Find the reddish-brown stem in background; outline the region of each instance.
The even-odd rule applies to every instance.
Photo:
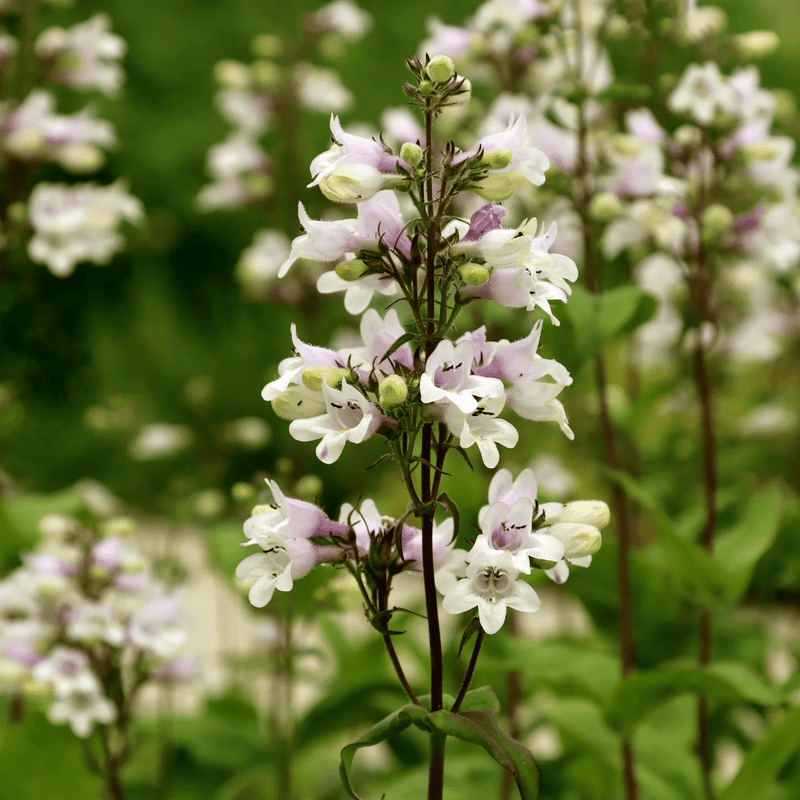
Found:
[[[515,740],[519,740],[521,733],[521,726],[519,720],[519,706],[522,700],[522,676],[520,670],[513,670],[506,673],[506,711],[509,735]],[[501,781],[500,800],[510,800],[515,784],[511,770],[504,770]],[[509,614],[506,624],[508,636],[516,638],[519,633],[518,617],[514,614]]]
[[[635,650],[632,631],[632,606],[630,588],[630,551],[633,539],[633,532],[629,507],[626,497],[619,483],[615,482],[611,485],[612,495],[612,504],[618,535],[617,566],[618,570],[619,634],[622,676],[626,678],[635,667]],[[588,179],[587,138],[588,134],[583,104],[579,102],[578,109],[578,159],[576,168],[577,188],[575,203],[581,222],[584,260],[584,278],[587,289],[593,294],[598,294],[601,287],[594,255],[595,250],[589,208],[591,190]],[[618,471],[621,467],[617,437],[608,405],[606,372],[602,353],[598,353],[595,362],[595,376],[599,400],[601,429],[606,461],[611,470]],[[638,800],[639,794],[635,771],[635,758],[630,740],[624,736],[621,743],[623,766],[623,779],[626,800]]]

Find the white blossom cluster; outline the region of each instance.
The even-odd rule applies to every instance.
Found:
[[[210,148],[207,159],[207,170],[212,180],[198,194],[198,205],[205,211],[263,206],[273,193],[275,177],[272,163],[263,146],[263,138],[274,128],[284,130],[289,138],[297,135],[290,127],[305,110],[324,113],[345,111],[352,107],[353,97],[334,70],[310,63],[291,50],[289,42],[276,35],[258,35],[253,41],[253,49],[258,58],[250,64],[229,60],[217,64],[215,74],[220,87],[215,100],[218,109],[233,129],[226,139]],[[348,0],[335,0],[304,17],[302,51],[337,52],[341,43],[362,38],[371,26],[371,17]],[[256,233],[253,243],[241,256],[236,275],[245,292],[255,299],[265,296],[273,284],[280,264],[284,261],[288,240],[283,231],[263,229]]]
[[[96,724],[111,725],[130,712],[131,700],[142,685],[151,680],[183,680],[194,676],[194,659],[180,653],[187,640],[188,620],[178,593],[156,578],[137,551],[116,534],[130,528],[121,518],[108,520],[104,526],[110,535],[103,537],[83,527],[77,519],[48,513],[39,524],[45,537],[42,549],[23,557],[23,565],[0,581],[0,658],[5,688],[50,696],[48,717],[54,724],[68,723],[76,736],[86,739]],[[59,539],[57,555],[52,552],[53,537]]]
[[[302,227],[278,273],[281,278],[301,259],[337,264],[317,280],[321,293],[344,292],[345,309],[360,318],[359,335],[338,350],[304,343],[292,324],[293,355],[280,363],[277,376],[261,392],[298,441],[317,441],[316,456],[325,464],[337,463],[347,443],[359,444],[377,435],[395,443],[397,459],[413,458],[413,444],[402,450],[424,425],[437,427],[439,443],[452,442],[466,454],[475,445],[485,466],[495,469],[500,461],[499,446],[514,448],[520,434],[503,416],[507,408],[526,420],[555,421],[569,438],[574,438],[558,395],[573,380],[562,364],[538,355],[543,319],[534,322],[529,335],[517,341],[490,341],[485,327],[436,338],[426,349],[414,345],[414,330],[425,330],[416,291],[436,276],[441,326],[465,304],[491,300],[505,307],[541,311],[557,326],[552,301],[566,302],[578,273],[572,258],[551,252],[558,226],[540,227],[535,219],[507,229],[501,226],[507,210],[494,201],[510,197],[518,186],[541,186],[549,159],[528,142],[525,117],[513,117],[500,131],[484,136],[463,152],[448,145],[441,170],[460,190],[487,200],[467,220],[449,219],[441,230],[441,246],[427,234],[426,246],[440,253],[424,270],[418,248],[422,208],[414,193],[423,181],[421,144],[405,141],[396,153],[384,142],[346,132],[334,114],[330,124],[334,145],[311,162],[311,181],[332,201],[356,206],[356,218],[313,220],[299,204]],[[518,576],[543,568],[557,582],[567,579],[569,562],[588,566],[609,516],[605,503],[538,506],[536,480],[528,469],[514,482],[508,470],[499,470],[491,484],[488,506],[480,514],[481,533],[469,552],[456,549],[455,518],[433,521],[433,575],[446,611],[456,614],[476,606],[483,631],[494,634],[502,625],[508,607],[533,612],[541,605],[533,589]],[[274,506],[259,509],[245,524],[246,542],[263,550],[241,562],[236,577],[250,587],[250,602],[260,607],[319,563],[348,563],[355,576],[365,568],[376,582],[405,569],[423,571],[423,532],[407,521],[382,516],[371,500],[343,507],[336,523],[315,505],[285,498],[273,483]],[[440,57],[416,68],[457,95],[463,90],[448,58]],[[370,305],[376,300],[406,297],[383,313]],[[439,177],[424,190],[429,194],[447,183]],[[384,623],[380,610],[372,610],[379,626]]]
[[[63,85],[79,91],[97,91],[110,96],[118,95],[124,76],[120,61],[127,49],[124,40],[111,32],[109,16],[100,13],[68,29],[53,26],[40,32],[33,43],[34,65],[16,63],[31,54],[21,53],[16,39],[9,32],[0,33],[0,78],[11,81],[10,98],[0,104],[0,147],[6,159],[3,191],[8,212],[2,223],[9,231],[4,243],[26,241],[29,259],[47,266],[53,274],[64,277],[72,273],[76,264],[85,260],[104,265],[125,246],[119,231],[122,221],[137,223],[144,218],[140,203],[130,195],[122,181],[102,188],[93,184],[62,185],[41,183],[27,190],[42,163],[55,163],[71,174],[91,174],[103,167],[106,151],[118,144],[111,123],[97,118],[91,106],[72,114],[58,114],[52,85]],[[32,69],[38,82],[32,86],[23,85],[19,76],[27,75]],[[22,7],[14,13],[29,14],[29,9]]]
[[[569,575],[569,564],[587,567],[601,544],[600,530],[609,523],[609,509],[603,501],[582,501],[566,504],[537,502],[537,482],[529,468],[513,480],[510,471],[502,469],[495,474],[489,490],[489,505],[482,507],[479,518],[481,532],[469,552],[455,547],[454,519],[448,516],[433,527],[433,552],[436,588],[443,596],[443,609],[453,615],[477,607],[481,625],[488,634],[498,632],[509,608],[532,613],[542,605],[534,589],[518,576],[531,573],[532,567],[542,569],[556,583],[563,583]],[[237,566],[236,577],[247,588],[250,604],[261,609],[270,602],[275,591],[287,592],[317,565],[375,558],[376,549],[392,571],[422,571],[422,533],[419,528],[380,513],[374,501],[365,498],[356,509],[348,502],[342,506],[338,521],[331,521],[316,504],[285,497],[275,481],[268,481],[275,502],[270,506],[257,506],[244,525],[247,545],[257,545],[262,551],[248,556]]]

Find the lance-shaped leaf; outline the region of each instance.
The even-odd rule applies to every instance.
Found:
[[[731,604],[738,602],[746,591],[756,565],[759,560],[774,542],[778,532],[782,509],[781,496],[778,487],[773,485],[750,500],[745,509],[744,516],[732,531],[718,537],[715,547],[715,559],[728,578],[728,599]]]
[[[476,711],[455,714],[445,709],[429,714],[427,719],[434,729],[441,733],[479,746],[485,750],[502,766],[511,771],[520,793],[521,800],[534,800],[538,797],[539,787],[539,775],[538,766],[532,753],[523,745],[512,738],[501,729],[492,715],[484,711]]]
[[[378,744],[403,731],[413,724],[423,729],[429,729],[427,719],[429,715],[426,709],[420,706],[409,704],[396,711],[377,723],[356,740],[343,748],[340,754],[340,774],[343,785],[348,795],[356,800],[362,800],[354,791],[350,782],[350,772],[355,754],[361,748]]]
[[[460,713],[480,711],[485,711],[495,715],[500,713],[500,704],[496,694],[493,688],[489,686],[484,686],[472,690],[466,693],[460,707]]]
[[[786,763],[800,748],[800,708],[795,707],[778,722],[771,727],[748,754],[738,774],[719,796],[719,800],[749,800],[766,797],[769,790],[773,787],[778,774]]]
[[[610,725],[627,735],[659,706],[677,695],[688,693],[702,694],[716,700],[749,702],[764,705],[778,704],[787,700],[787,694],[782,688],[770,686],[753,671],[744,665],[733,662],[712,664],[703,669],[695,665],[667,665],[647,673],[636,673],[621,681],[611,695],[606,706],[606,718]]]

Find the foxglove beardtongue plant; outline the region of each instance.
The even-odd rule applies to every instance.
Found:
[[[24,565],[0,581],[0,658],[6,674],[13,668],[19,692],[49,698],[47,716],[55,724],[68,724],[75,735],[83,741],[88,764],[101,777],[112,800],[124,798],[120,774],[130,755],[134,703],[142,686],[156,681],[192,679],[196,670],[182,651],[187,641],[189,620],[177,591],[159,580],[138,553],[118,536],[102,536],[76,519],[50,514],[42,519],[43,547],[57,545],[58,555],[37,552],[24,558]],[[111,518],[106,529],[131,530],[130,520]]]
[[[37,34],[36,2],[23,2],[3,10],[4,15],[20,17],[14,29],[19,31],[21,42],[5,31],[0,38],[0,73],[8,98],[0,105],[0,148],[3,158],[3,190],[0,199],[0,221],[5,235],[0,241],[3,273],[7,273],[12,253],[25,250],[30,261],[46,265],[53,274],[63,277],[72,273],[79,262],[87,261],[103,265],[126,246],[120,231],[123,222],[138,224],[143,220],[143,209],[122,179],[106,187],[90,183],[71,185],[35,182],[40,166],[51,162],[69,173],[84,175],[97,172],[104,165],[104,151],[118,144],[112,124],[97,118],[90,105],[75,114],[57,114],[55,96],[48,86],[63,85],[78,91],[97,91],[110,96],[118,95],[124,76],[120,63],[126,49],[125,41],[111,32],[109,16],[101,13],[68,29],[50,27]]]
[[[416,82],[403,85],[411,104],[422,113],[424,138],[402,144],[397,153],[385,144],[347,133],[333,116],[334,148],[313,160],[312,180],[329,198],[357,205],[357,219],[316,223],[299,206],[305,232],[294,240],[281,274],[303,257],[339,263],[334,272],[320,278],[319,291],[346,288],[345,307],[362,315],[360,343],[341,351],[305,344],[292,325],[295,355],[280,362],[279,375],[262,393],[299,441],[319,441],[315,453],[324,464],[341,459],[346,445],[382,438],[401,473],[410,503],[401,519],[383,516],[371,500],[343,507],[337,523],[316,506],[285,498],[276,484],[270,483],[276,505],[256,508],[245,526],[249,545],[258,545],[262,552],[248,556],[236,570],[254,605],[262,606],[320,563],[343,564],[356,579],[369,622],[381,633],[394,668],[411,702],[409,714],[432,735],[428,798],[442,798],[445,737],[466,737],[458,711],[467,694],[484,635],[499,632],[509,608],[533,613],[542,605],[528,580],[534,570],[546,570],[557,583],[567,578],[569,562],[586,566],[601,543],[599,529],[609,521],[606,504],[539,507],[533,473],[525,470],[516,480],[503,468],[491,483],[488,506],[479,514],[480,534],[468,550],[458,548],[459,509],[441,486],[449,450],[458,450],[467,460],[474,444],[487,467],[498,466],[501,447],[515,447],[519,432],[505,417],[507,407],[523,419],[555,421],[572,438],[563,407],[556,397],[572,380],[563,365],[537,355],[542,319],[523,340],[488,341],[485,327],[459,334],[459,312],[468,304],[490,299],[514,308],[541,309],[557,324],[553,301],[566,302],[578,271],[569,257],[548,253],[557,233],[556,225],[544,230],[533,219],[516,228],[501,228],[505,209],[490,201],[466,221],[455,216],[455,200],[468,192],[486,196],[487,182],[502,176],[512,193],[518,182],[542,183],[548,159],[525,141],[525,124],[517,120],[495,138],[485,138],[463,154],[450,141],[439,154],[433,143],[433,123],[445,107],[464,99],[468,86],[446,55],[407,62]],[[407,680],[393,641],[391,592],[393,577],[406,570],[421,572],[430,650],[430,697],[423,702]],[[478,631],[473,654],[454,704],[445,707],[437,589],[444,594],[442,608],[453,615],[478,608],[467,633]],[[477,725],[471,736],[501,749],[522,747],[497,730]],[[401,298],[384,314],[367,306],[388,289]],[[533,796],[534,774],[521,767],[514,774],[523,796]],[[402,207],[395,192],[407,195]]]

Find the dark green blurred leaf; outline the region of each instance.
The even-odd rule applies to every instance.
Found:
[[[715,559],[725,572],[728,580],[728,599],[731,604],[738,602],[746,591],[758,561],[774,542],[778,532],[782,512],[781,495],[778,487],[773,485],[756,496],[747,503],[741,520],[732,531],[719,536],[715,544]]]
[[[765,705],[779,704],[787,699],[784,690],[766,684],[760,676],[743,664],[733,662],[713,664],[704,669],[694,665],[668,665],[648,673],[636,673],[619,683],[609,699],[606,711],[606,718],[615,729],[628,734],[654,710],[669,699],[684,693],[704,694],[713,700],[750,702]]]
[[[500,704],[494,689],[489,686],[484,686],[467,692],[461,704],[460,709],[462,713],[474,711],[488,711],[495,714],[500,714]]]
[[[793,708],[778,722],[771,727],[749,753],[736,777],[719,795],[719,800],[753,800],[764,797],[766,792],[774,783],[780,771],[789,759],[800,750],[800,708]]]

